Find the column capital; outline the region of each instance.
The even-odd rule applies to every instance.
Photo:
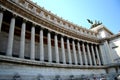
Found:
[[[83,42],[87,44],[88,42],[87,41]]]
[[[27,21],[27,20],[23,18],[23,22],[26,23]]]
[[[81,42],[77,40],[77,43],[79,43]]]
[[[52,31],[48,29],[48,33],[51,33]]]
[[[98,46],[98,44],[95,44],[95,46]]]
[[[59,34],[55,32],[56,37],[58,34],[59,36]]]
[[[46,28],[40,27],[40,30],[44,30]]]
[[[81,42],[86,43],[87,43],[87,40],[84,40]]]
[[[82,41],[81,40],[82,44],[86,43],[83,41]]]
[[[63,37],[64,39],[65,35],[64,34],[60,34],[62,38]]]
[[[37,25],[34,23],[32,23],[32,27],[35,27]]]
[[[5,9],[0,6],[0,12],[3,12],[7,9]]]
[[[76,40],[72,38],[72,41],[74,41]]]
[[[96,45],[92,42],[89,44],[94,45]]]
[[[17,14],[13,13],[12,12],[12,17],[15,18],[17,17]]]
[[[70,39],[70,37],[66,36],[69,41]]]

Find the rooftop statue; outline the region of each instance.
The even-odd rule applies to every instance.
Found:
[[[91,24],[91,28],[93,28],[97,26],[102,24],[102,22],[94,20],[96,21],[93,22],[92,20],[88,19],[86,20]]]

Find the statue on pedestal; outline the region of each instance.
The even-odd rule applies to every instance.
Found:
[[[91,24],[91,28],[93,28],[97,26],[102,24],[102,22],[94,20],[96,21],[94,23],[92,20],[88,19],[86,20]]]

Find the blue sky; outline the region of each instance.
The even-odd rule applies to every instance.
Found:
[[[88,23],[86,19],[89,19],[95,21],[95,20],[100,21],[110,30],[114,33],[116,34],[117,33],[120,31],[120,0],[33,0],[33,2],[36,2],[39,6],[44,7],[46,10],[50,11],[55,14],[64,19],[74,23],[89,29],[90,28],[90,24]]]

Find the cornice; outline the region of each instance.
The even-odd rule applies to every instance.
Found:
[[[98,33],[89,29],[87,29],[83,27],[76,24],[74,24],[74,23],[64,19],[63,18],[58,16],[54,14],[50,11],[47,11],[44,7],[40,7],[40,6],[36,4],[38,3],[35,3],[29,0],[26,0],[26,1],[39,8],[43,11],[50,15],[51,15],[60,20],[64,23],[66,23],[70,25],[72,25],[77,28],[80,29],[85,30],[96,34]]]

